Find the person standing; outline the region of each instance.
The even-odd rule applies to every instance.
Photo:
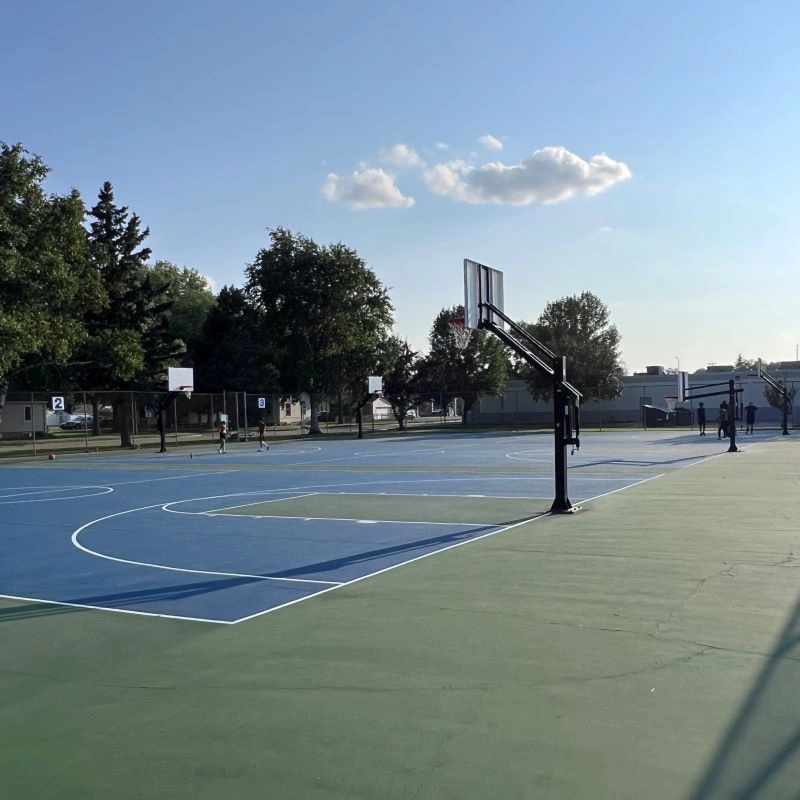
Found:
[[[745,405],[746,423],[746,434],[753,434],[753,429],[755,418],[755,414],[757,407],[750,401],[746,407]]]
[[[704,403],[702,401],[699,403],[699,407],[697,411],[697,419],[698,425],[700,432],[700,436],[706,436],[706,411],[704,407]]]
[[[720,405],[719,411],[718,428],[718,439],[727,438],[728,434],[728,404],[724,400]]]
[[[269,450],[269,445],[267,444],[265,449],[265,438],[266,424],[263,418],[260,418],[258,422],[258,432],[259,450]]]
[[[221,421],[218,429],[219,441],[219,453],[223,454],[226,453],[226,446],[227,430],[225,421]]]

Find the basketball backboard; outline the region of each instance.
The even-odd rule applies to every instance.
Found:
[[[193,373],[193,368],[182,368],[168,367],[168,390],[171,392],[192,392],[194,388]]]
[[[489,309],[488,304],[493,306],[498,310],[504,313],[503,280],[503,272],[468,259],[464,259],[465,313],[465,326],[470,329],[479,329],[485,324],[491,322],[502,328],[506,328],[503,320]]]
[[[368,376],[368,392],[370,395],[375,394],[382,395],[382,380],[381,376]]]
[[[689,387],[688,372],[677,371],[677,402],[684,402],[689,399],[688,394]]]

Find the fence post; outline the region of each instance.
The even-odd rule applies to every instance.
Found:
[[[30,405],[31,413],[32,435],[33,449],[33,453],[34,457],[37,453],[36,436],[36,418],[34,400],[34,394],[35,393],[31,392],[31,407]]]
[[[84,426],[85,449],[87,453],[89,451],[88,438],[88,427],[86,423],[86,392],[84,391],[82,392],[83,400]],[[99,408],[98,411],[99,414]]]
[[[135,439],[137,432],[137,423],[135,406],[134,393],[133,391],[130,392],[131,412],[131,443],[135,448]],[[99,405],[98,407],[98,414],[99,412]]]
[[[244,425],[244,438],[245,442],[248,441],[248,431],[247,408],[247,394],[245,390],[243,393],[243,403]]]
[[[177,413],[176,398],[173,398],[173,411],[174,425],[175,443],[178,447],[178,432]]]

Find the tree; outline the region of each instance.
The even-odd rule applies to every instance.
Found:
[[[242,289],[225,286],[220,292],[213,307],[207,317],[195,342],[194,351],[195,382],[203,391],[220,392],[227,389],[240,390],[259,390],[271,393],[280,393],[279,374],[274,364],[276,357],[272,343],[266,336],[261,313],[247,298]]]
[[[319,433],[317,414],[319,399],[324,393],[334,393],[343,385],[362,379],[363,363],[354,373],[346,374],[349,354],[378,352],[392,325],[392,309],[387,290],[355,251],[341,243],[322,247],[310,239],[281,228],[270,231],[270,247],[259,251],[253,263],[246,268],[248,297],[263,315],[265,332],[281,354],[280,369],[282,388],[296,396],[307,391],[311,402],[311,433]]]
[[[558,356],[567,356],[567,380],[583,394],[585,401],[593,399],[611,400],[621,394],[624,371],[619,352],[620,336],[616,327],[610,323],[609,311],[597,296],[586,290],[579,295],[569,296],[549,303],[535,324],[521,323],[533,336],[546,345]],[[553,382],[530,366],[527,371],[528,388],[535,399],[550,399]]]
[[[0,142],[0,414],[4,404],[8,382],[21,367],[38,368],[66,363],[76,346],[88,337],[83,316],[99,304],[102,294],[97,280],[89,268],[85,232],[82,225],[86,210],[76,190],[65,196],[47,195],[42,185],[50,169],[39,156],[28,153],[20,144],[10,145]]]
[[[761,358],[749,359],[744,358],[740,352],[737,356],[734,366],[736,370],[745,370],[751,372],[756,372],[761,364],[762,360]]]
[[[395,418],[398,422],[400,430],[405,430],[406,413],[418,403],[420,394],[420,354],[410,348],[407,341],[401,341],[395,337],[394,342],[395,351],[393,361],[383,378],[383,395],[390,404]]]
[[[508,355],[505,347],[499,339],[484,331],[473,331],[466,347],[462,350],[457,346],[449,326],[450,319],[465,317],[462,305],[441,309],[434,322],[429,336],[430,352],[420,367],[421,386],[426,394],[440,393],[444,409],[453,397],[461,397],[463,402],[462,422],[466,424],[468,411],[477,400],[480,394],[497,395],[501,391],[507,377],[508,365]]]
[[[192,366],[193,352],[209,313],[216,305],[216,300],[206,278],[195,269],[181,268],[167,261],[159,260],[153,265],[151,273],[154,283],[172,303],[169,313],[169,323],[172,337],[183,342],[186,348],[186,366]]]
[[[87,316],[86,322],[90,337],[83,348],[81,361],[86,365],[78,374],[82,388],[92,390],[107,388],[121,390],[130,389],[159,390],[165,386],[167,365],[176,364],[185,350],[183,343],[174,337],[170,329],[169,316],[173,303],[162,280],[147,265],[151,252],[150,248],[141,246],[149,234],[149,228],[141,229],[141,219],[126,208],[115,205],[112,184],[105,182],[89,215],[93,218],[88,237],[91,260],[105,293],[105,303],[97,312]],[[115,421],[119,427],[122,446],[130,446],[130,404],[118,397],[115,403]],[[100,433],[96,393],[93,397],[95,434]]]
[[[764,397],[771,406],[779,410],[783,411],[784,405],[783,392],[770,385],[764,386]],[[787,389],[787,396],[790,402],[790,409],[796,394],[796,388]],[[776,380],[782,390],[785,385],[784,380]]]

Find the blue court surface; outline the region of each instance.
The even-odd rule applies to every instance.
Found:
[[[312,440],[273,445],[263,453],[252,443],[234,444],[222,455],[212,445],[160,455],[146,451],[9,462],[0,464],[0,501],[2,520],[0,543],[0,597],[227,624],[236,623],[327,592],[413,561],[522,525],[546,514],[553,498],[552,435],[449,433],[348,441]],[[581,450],[570,457],[570,499],[582,504],[724,453],[728,442],[687,432],[618,432],[584,435]],[[774,437],[773,431],[739,438],[743,448]]]

